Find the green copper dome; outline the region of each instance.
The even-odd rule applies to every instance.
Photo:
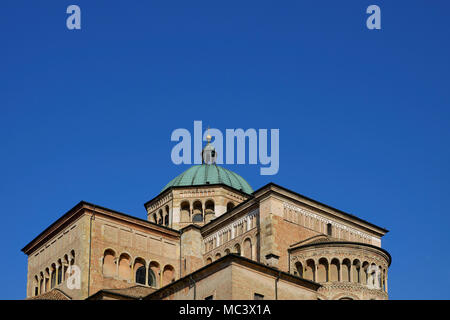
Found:
[[[182,186],[191,186],[213,184],[224,184],[233,188],[249,194],[253,193],[253,190],[246,180],[239,175],[215,164],[204,164],[200,165],[195,165],[185,171],[172,180],[163,188],[161,192],[171,187]]]

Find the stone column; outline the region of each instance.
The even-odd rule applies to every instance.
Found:
[[[353,282],[353,272],[354,266],[351,262],[350,266],[349,270],[350,270],[349,278],[349,282]]]
[[[331,264],[332,263],[328,262],[327,275],[327,282],[330,282],[331,280]]]
[[[252,260],[257,261],[257,246],[256,241],[253,241],[253,238],[252,241]]]
[[[149,285],[148,284],[149,268],[150,264],[147,265],[147,262],[145,261],[145,285]]]
[[[134,265],[130,257],[130,263],[131,277],[129,278],[132,278],[128,280],[131,280],[134,284],[135,280],[135,276]]]
[[[385,290],[387,294],[388,292],[388,274],[386,269],[385,278]]]
[[[313,277],[313,281],[317,282],[318,278],[317,280],[317,277],[318,264],[315,260],[314,262]]]
[[[201,202],[202,206],[202,210],[201,215],[202,213],[202,221],[205,222],[205,203],[203,202]]]

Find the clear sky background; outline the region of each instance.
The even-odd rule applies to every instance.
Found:
[[[229,165],[225,167],[243,175],[255,190],[271,181],[391,230],[381,242],[394,258],[388,275],[391,299],[449,299],[450,274],[448,197],[450,190],[449,153],[450,129],[450,28],[448,20],[450,5],[448,1],[343,1],[217,1],[135,1],[73,0],[42,1],[2,0],[0,6],[0,173],[1,230],[0,235],[2,285],[0,299],[23,299],[26,294],[27,259],[20,249],[78,202],[84,200],[143,218],[146,214],[143,204],[154,197],[169,180],[189,167],[173,165],[169,155],[175,143],[170,141],[171,132],[178,127],[193,130],[193,120],[202,120],[204,125],[219,128],[280,128],[280,170],[276,176],[260,176],[259,165]],[[66,27],[66,7],[71,4],[80,5],[82,12],[82,30],[70,32]],[[372,4],[380,5],[382,30],[366,29],[366,8]]]

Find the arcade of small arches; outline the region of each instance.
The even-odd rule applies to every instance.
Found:
[[[249,237],[246,237],[243,241],[230,246],[226,248],[222,251],[215,252],[215,254],[208,256],[205,261],[205,264],[209,264],[216,260],[220,259],[223,256],[233,253],[245,257],[249,259],[256,259],[256,253],[254,252],[256,248],[254,244],[256,242]]]
[[[160,225],[163,225],[167,227],[169,226],[170,220],[169,222],[170,216],[170,210],[168,205],[167,205],[163,208],[161,208],[150,215],[150,221],[156,223]]]
[[[210,199],[203,201],[198,199],[192,202],[188,201],[183,201],[180,206],[180,219],[182,223],[206,223],[212,220],[215,216],[215,204],[214,200]],[[170,207],[167,205],[157,210],[150,215],[150,221],[160,225],[169,226],[170,224],[170,215],[171,211]],[[229,211],[235,207],[235,205],[231,200],[227,204],[227,211]]]
[[[169,264],[162,267],[160,263],[156,261],[146,261],[146,259],[139,257],[132,258],[130,254],[124,252],[117,255],[114,249],[106,249],[104,252],[101,263],[102,267],[102,273],[104,277],[111,277],[156,288],[167,285],[175,280],[175,268]]]
[[[210,199],[203,201],[197,199],[191,202],[189,201],[183,201],[180,206],[180,221],[183,223],[190,223],[188,222],[197,223],[206,223],[212,220],[215,216],[216,209],[214,200]],[[234,208],[235,204],[230,201],[227,204],[227,212]]]
[[[386,268],[373,262],[364,261],[362,262],[358,259],[354,259],[351,261],[348,257],[341,260],[337,258],[328,258],[322,257],[319,259],[310,259],[295,262],[294,267],[294,274],[298,275],[299,277],[321,283],[334,282],[343,282],[359,284],[368,286],[369,288],[380,289],[385,292],[387,292],[387,272]]]
[[[75,251],[71,249],[70,253],[64,255],[63,258],[58,259],[55,263],[53,263],[43,271],[42,270],[39,274],[34,276],[34,286],[33,295],[37,296],[47,292],[60,285],[69,277],[67,275],[69,267],[75,265]]]

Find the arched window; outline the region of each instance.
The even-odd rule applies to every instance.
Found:
[[[36,275],[34,279],[34,296],[37,296],[39,293],[39,279],[37,275]]]
[[[335,282],[340,281],[339,277],[340,267],[340,263],[338,259],[335,258],[331,260],[330,267],[330,281]]]
[[[252,244],[250,239],[248,238],[244,241],[243,246],[243,256],[247,258],[252,259]]]
[[[195,201],[193,205],[193,217],[192,222],[198,222],[196,223],[203,222],[203,218],[202,205],[200,201]]]
[[[149,268],[148,283],[148,285],[152,287],[156,287],[157,285],[156,278],[155,274],[151,268]]]
[[[208,214],[212,214],[210,213],[214,214],[215,210],[214,201],[210,200],[209,200],[207,202],[206,200],[205,207],[205,213]]]
[[[130,280],[131,276],[131,269],[130,260],[130,256],[126,254],[121,254],[120,258],[119,259],[119,276],[121,279]]]
[[[58,285],[62,283],[62,264],[61,260],[58,260],[57,271],[57,283]]]
[[[302,266],[301,262],[297,262],[295,265],[295,267],[297,274],[299,277],[303,278],[303,264]]]
[[[219,253],[218,252],[215,256],[215,258],[216,260],[221,258],[221,254]]]
[[[39,284],[39,294],[42,294],[44,291],[44,275],[41,271],[40,275]]]
[[[181,204],[181,222],[189,222],[190,220],[190,206],[189,202],[186,201]]]
[[[165,226],[169,226],[169,215],[167,215],[169,214],[165,215],[164,220],[164,224]]]
[[[326,259],[325,258],[321,258],[319,261],[317,272],[317,281],[320,282],[327,282],[328,280],[328,263]]]
[[[341,266],[342,270],[342,281],[345,282],[349,282],[350,280],[350,270],[351,264],[349,259],[344,259]]]
[[[163,224],[163,212],[160,208],[158,216],[158,221],[157,223],[161,225]]]
[[[361,279],[360,278],[360,274],[361,264],[359,260],[354,260],[352,266],[352,282],[359,283],[360,283]]]
[[[69,266],[69,258],[66,253],[64,256],[63,263],[63,280],[66,281],[67,277],[67,269]]]
[[[306,262],[305,279],[315,281],[315,264],[314,260],[311,260],[311,259]]]
[[[152,261],[149,266],[149,274],[148,281],[149,285],[156,288],[160,286],[159,285],[158,277],[160,274],[160,268],[159,264],[155,261]]]
[[[163,284],[164,286],[174,281],[175,279],[175,272],[174,268],[170,265],[166,265],[164,268],[163,273]]]
[[[206,263],[207,264],[208,264],[212,263],[212,259],[211,258],[207,258]]]
[[[241,255],[241,249],[239,244],[236,244],[234,247],[234,252],[239,255]]]
[[[75,251],[73,250],[71,250],[70,255],[70,263],[69,261],[70,266],[74,266],[75,264]],[[75,272],[73,268],[69,269],[71,270],[71,274],[72,276]]]
[[[115,255],[114,251],[109,249],[104,251],[103,263],[102,272],[104,276],[113,276],[116,274]]]
[[[48,292],[50,289],[50,284],[49,280],[50,274],[49,268],[46,268],[45,273],[45,279],[44,292]]]
[[[165,210],[164,223],[165,226],[169,226],[169,206],[165,206]]]
[[[230,254],[230,250],[228,249],[225,250],[225,255],[226,255]]]
[[[367,285],[368,283],[368,272],[369,264],[366,260],[362,265],[361,276],[361,282],[363,285]]]
[[[66,255],[68,254],[64,255],[63,264],[63,280],[65,281],[67,279],[68,263],[69,265],[68,255]]]
[[[135,282],[140,284],[144,284],[145,286],[146,270],[145,266],[140,266],[136,271],[136,277]]]
[[[214,201],[210,200],[207,200],[205,204],[205,223],[207,223],[211,221],[211,220],[215,218],[215,208]]]
[[[56,285],[56,268],[55,264],[52,264],[51,271],[51,288],[54,288]]]
[[[135,282],[140,284],[144,284],[145,286],[146,280],[146,266],[145,261],[141,258],[137,258],[134,263],[135,277]]]

